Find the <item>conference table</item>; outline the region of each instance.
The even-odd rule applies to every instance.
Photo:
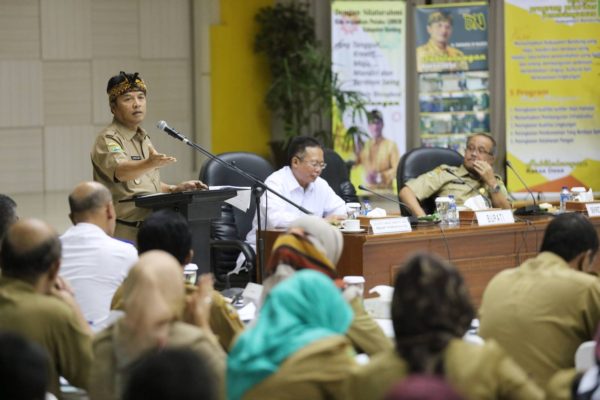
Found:
[[[457,227],[443,227],[438,224],[427,224],[414,227],[412,232],[376,235],[368,233],[344,233],[344,249],[337,267],[339,276],[360,275],[366,279],[365,292],[377,285],[393,285],[393,279],[396,271],[408,257],[416,252],[434,253],[451,262],[460,270],[467,284],[474,303],[479,306],[485,287],[495,274],[505,269],[514,267],[537,254],[542,240],[545,228],[553,217],[549,215],[522,217],[512,224],[480,226],[475,223],[462,223]],[[270,254],[275,240],[283,231],[264,231],[265,254]],[[597,230],[600,235],[600,218],[589,218]],[[596,257],[595,268],[600,272],[600,257]]]

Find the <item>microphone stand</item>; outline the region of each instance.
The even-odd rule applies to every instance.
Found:
[[[414,216],[407,204],[400,201],[391,197],[381,194],[369,189],[362,185],[358,185],[359,189],[370,193],[376,196],[398,204],[400,209],[401,215],[403,210],[406,210],[408,214],[408,218],[411,225],[415,225],[418,224],[418,217]]]
[[[257,218],[257,254],[259,261],[259,270],[261,275],[261,279],[264,279],[264,240],[261,233],[262,231],[260,215],[260,198],[266,190],[308,215],[312,214],[309,210],[294,202],[283,195],[272,189],[263,182],[233,164],[228,163],[197,144],[191,141],[184,135],[171,128],[163,121],[159,121],[157,127],[165,132],[170,136],[183,142],[197,151],[214,161],[245,178],[252,182],[252,192],[256,206]]]
[[[536,200],[534,195],[528,186],[525,182],[513,167],[511,162],[508,160],[506,160],[505,163],[508,168],[510,168],[524,186],[527,191],[532,198],[533,202],[533,205],[524,206],[517,209],[514,212],[515,215],[539,215],[543,213],[537,204]]]

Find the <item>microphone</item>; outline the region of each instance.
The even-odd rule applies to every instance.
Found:
[[[157,128],[164,131],[165,132],[172,137],[181,141],[187,144],[189,144],[189,140],[182,134],[178,132],[174,129],[168,126],[167,122],[163,120],[162,120],[157,123]]]
[[[514,215],[529,215],[540,214],[541,210],[537,204],[536,200],[534,195],[528,186],[522,178],[513,167],[511,162],[507,159],[505,162],[506,166],[512,170],[513,172],[524,186],[532,198],[533,202],[533,205],[524,206],[519,208],[514,211]]]
[[[490,200],[487,196],[483,196],[483,194],[475,189],[474,187],[465,181],[459,176],[454,173],[450,168],[444,168],[443,170],[456,178],[459,182],[459,183],[467,185],[473,192],[478,193],[482,196],[485,201],[488,208],[492,208],[492,205]]]
[[[367,188],[362,185],[358,185],[358,188],[362,190],[370,193],[376,196],[398,204],[401,212],[404,208],[409,214],[409,221],[411,225],[416,225],[418,222],[418,217],[414,216],[411,210],[408,205],[402,202],[397,199],[381,194]]]

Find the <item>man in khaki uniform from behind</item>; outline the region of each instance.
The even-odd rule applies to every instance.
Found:
[[[0,330],[15,332],[35,342],[47,351],[49,359],[48,367],[49,391],[55,395],[60,397],[59,376],[63,376],[74,386],[87,389],[89,384],[89,376],[92,360],[92,332],[79,307],[70,288],[58,275],[61,259],[61,243],[55,231],[48,225],[40,220],[30,219],[22,219],[11,225],[2,244],[0,255],[1,272],[0,281]]]
[[[134,202],[120,202],[141,195],[156,193],[168,193],[207,188],[202,182],[196,180],[188,181],[173,186],[160,181],[159,168],[176,162],[176,158],[156,152],[149,137],[141,125],[146,115],[146,85],[137,72],[133,74],[122,72],[109,80],[107,87],[110,109],[114,117],[112,123],[99,133],[91,152],[94,180],[102,183],[111,191],[117,217],[117,224],[114,236],[135,242],[138,226],[152,210],[136,208]]]

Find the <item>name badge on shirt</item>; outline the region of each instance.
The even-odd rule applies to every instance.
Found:
[[[142,159],[141,156],[131,156],[131,159],[137,161],[141,160]]]

